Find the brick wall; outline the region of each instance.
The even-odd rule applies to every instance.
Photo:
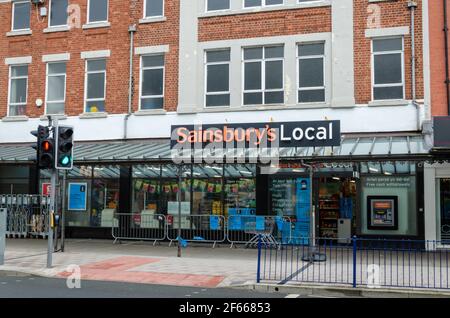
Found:
[[[42,55],[69,52],[72,58],[67,62],[66,115],[78,115],[83,113],[84,101],[84,83],[85,61],[80,58],[80,52],[107,49],[111,50],[111,55],[107,60],[106,113],[126,113],[128,108],[129,41],[128,25],[136,23],[138,27],[136,37],[136,46],[144,46],[166,44],[170,44],[170,52],[166,58],[167,67],[166,72],[167,79],[165,89],[166,100],[165,107],[169,110],[176,110],[178,85],[177,80],[178,48],[178,1],[166,1],[165,11],[168,17],[166,22],[142,24],[137,23],[143,15],[143,0],[119,1],[109,1],[109,17],[110,27],[91,29],[74,28],[67,32],[43,33],[43,29],[49,25],[47,18],[38,18],[34,7],[31,16],[31,25],[32,35],[5,37],[6,33],[11,30],[11,4],[0,4],[0,57],[3,62],[5,57],[32,56],[33,61],[29,68],[29,79],[27,115],[33,117],[43,115],[45,107],[37,108],[34,103],[37,98],[45,99],[46,64],[42,60]],[[2,62],[0,66],[0,117],[6,116],[7,111],[8,79],[9,67]],[[132,109],[137,110],[138,106],[139,84],[139,57],[135,55],[135,96]],[[81,9],[81,24],[86,23],[86,12],[87,0],[71,0],[69,4],[78,4]]]
[[[367,0],[356,0],[354,8],[354,22],[355,26],[354,30],[355,70],[355,98],[357,103],[366,103],[371,100],[371,40],[365,37],[365,31],[368,27],[368,22],[372,13],[367,11],[370,4]],[[375,3],[381,8],[380,20],[382,28],[405,26],[411,26],[410,12],[407,6],[407,0],[380,2]],[[423,99],[424,84],[423,81],[423,55],[422,8],[422,0],[417,0],[418,6],[415,14],[416,64],[416,99]],[[412,95],[411,90],[411,36],[409,35],[404,37],[405,80],[406,84],[405,89],[406,99],[411,99]]]
[[[445,81],[446,80],[445,67],[445,51],[444,34],[443,30],[444,26],[443,1],[429,1],[429,14],[434,17],[429,20],[430,44],[430,60],[431,94],[432,116],[444,116],[448,115],[447,96]],[[450,8],[450,1],[447,1],[449,10]],[[448,19],[450,24],[450,15]]]
[[[287,35],[323,32],[331,32],[331,7],[320,7],[318,8],[313,8],[254,13],[242,15],[232,15],[221,17],[204,18],[199,20],[199,41],[209,41],[233,39]]]

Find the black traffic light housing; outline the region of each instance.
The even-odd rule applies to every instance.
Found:
[[[55,168],[63,170],[69,170],[73,168],[73,135],[74,129],[70,126],[56,126],[55,137],[56,143],[55,147],[56,153]]]
[[[37,143],[32,147],[37,150],[37,164],[39,168],[44,169],[52,169],[54,165],[54,142],[53,138],[50,138],[50,132],[49,128],[45,126],[39,125],[37,131],[31,131],[31,134],[37,137]]]

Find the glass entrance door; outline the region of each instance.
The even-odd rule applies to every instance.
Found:
[[[450,242],[450,178],[439,179],[439,187],[440,191],[439,192],[440,214],[440,225],[441,237],[442,243],[449,244]]]

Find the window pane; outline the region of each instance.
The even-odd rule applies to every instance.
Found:
[[[30,2],[26,2],[22,3],[15,3],[14,6],[14,18],[13,29],[16,30],[25,29],[29,29],[30,27]]]
[[[149,69],[151,70],[147,70],[143,71],[142,88],[142,96],[161,95],[163,95],[163,69]]]
[[[141,109],[159,109],[163,108],[163,103],[164,99],[162,98],[142,98],[141,101]]]
[[[66,63],[49,63],[48,66],[48,74],[65,74],[66,72]]]
[[[163,14],[163,6],[164,0],[146,0],[146,17],[158,16],[162,16]]]
[[[265,78],[266,89],[274,89],[283,88],[283,61],[269,61],[267,62],[266,63]]]
[[[142,66],[145,67],[153,67],[164,66],[164,55],[152,55],[148,56],[143,56],[142,59]]]
[[[93,99],[104,98],[105,78],[105,74],[103,73],[97,73],[93,74],[88,74],[87,77],[88,82],[87,85],[87,98],[89,99]]]
[[[402,50],[402,38],[395,38],[391,39],[387,39],[373,40],[373,51],[376,52],[385,51]]]
[[[47,106],[47,114],[64,114],[64,110],[65,104],[63,103],[48,103]]]
[[[51,0],[50,24],[50,26],[67,25],[67,19],[68,15],[67,14],[68,0]]]
[[[261,0],[245,0],[245,7],[261,6]]]
[[[89,22],[103,21],[107,21],[108,17],[108,0],[89,0]]]
[[[258,104],[262,104],[262,93],[245,93],[244,96],[244,105],[251,105]]]
[[[208,0],[208,7],[207,9],[208,11],[217,10],[229,9],[230,7],[230,0]]]
[[[87,68],[88,72],[99,71],[105,71],[106,69],[106,60],[102,59],[103,60],[91,60],[87,62]]]
[[[319,55],[323,55],[324,53],[324,43],[315,43],[313,44],[302,44],[298,46],[298,55],[301,56]]]
[[[65,76],[49,76],[48,79],[48,95],[47,100],[50,101],[60,101],[64,100],[65,86]]]
[[[265,104],[280,104],[284,103],[284,92],[282,91],[278,92],[266,92],[265,95]]]
[[[10,102],[13,103],[26,103],[27,93],[27,79],[15,79],[11,80],[11,87]]]
[[[323,66],[323,58],[315,58],[311,59],[299,59],[299,87],[316,87],[324,85]]]
[[[300,103],[315,102],[324,102],[325,100],[325,91],[326,90],[323,89],[319,90],[309,90],[299,91],[298,96],[298,100]]]
[[[282,46],[279,46],[275,47],[266,47],[265,50],[265,58],[282,58],[284,55],[284,47]]]
[[[225,62],[230,61],[230,51],[228,50],[222,50],[220,51],[208,51],[207,54],[207,63],[221,62]]]
[[[15,106],[10,106],[9,116],[17,116],[26,115],[26,106],[24,105],[13,105]]]
[[[105,102],[103,101],[88,101],[86,104],[86,112],[104,112],[105,110]]]
[[[229,106],[230,104],[230,94],[221,94],[219,95],[207,95],[206,98],[206,106],[210,107],[217,106]]]
[[[257,48],[248,48],[244,49],[244,58],[245,60],[252,59],[262,59],[263,55],[263,48],[259,47]]]
[[[378,87],[374,88],[374,99],[376,100],[397,99],[402,99],[404,98],[403,93],[403,86],[400,86],[396,87]]]
[[[281,4],[283,3],[283,0],[266,0],[266,5],[270,5]]]
[[[401,54],[385,54],[381,55],[374,55],[374,66],[375,84],[383,84],[398,83],[402,83],[402,63]]]
[[[22,66],[12,66],[11,69],[11,75],[12,77],[27,76],[28,74],[28,66],[26,65]]]
[[[214,92],[229,91],[229,68],[228,63],[224,65],[208,65],[207,70],[208,70],[207,81],[207,92]]]
[[[261,76],[262,78],[261,69],[261,62],[251,62],[249,63],[245,63],[245,80],[244,89],[247,90],[252,90],[261,89]]]

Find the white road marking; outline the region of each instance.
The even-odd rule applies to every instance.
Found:
[[[6,285],[8,283],[6,282],[1,282],[2,285]]]
[[[284,298],[297,298],[301,295],[298,294],[289,294]]]

